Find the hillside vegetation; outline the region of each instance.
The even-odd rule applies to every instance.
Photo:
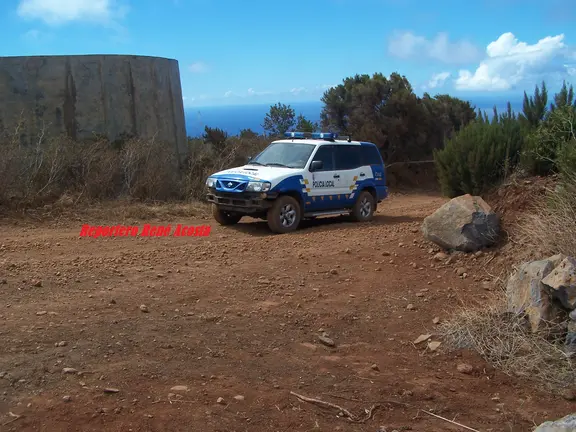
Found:
[[[447,95],[417,97],[408,79],[394,72],[388,77],[379,73],[372,75],[358,75],[344,79],[341,84],[326,91],[322,98],[321,125],[311,122],[288,105],[279,103],[272,106],[263,121],[264,134],[260,135],[248,129],[233,137],[218,128],[206,127],[203,136],[189,139],[190,157],[179,165],[171,146],[161,142],[134,139],[112,143],[100,139],[79,143],[60,137],[39,136],[36,147],[21,146],[18,129],[10,135],[1,137],[4,156],[0,162],[0,176],[5,179],[0,186],[0,205],[6,208],[32,207],[57,202],[73,202],[124,198],[141,201],[158,201],[203,199],[205,178],[212,172],[244,163],[247,157],[256,155],[272,140],[291,130],[313,131],[328,130],[377,143],[387,164],[434,159],[440,185],[446,196],[454,196],[464,193],[482,193],[516,171],[541,175],[572,170],[575,162],[574,137],[575,101],[572,87],[567,85],[548,102],[548,94],[544,82],[531,96],[525,95],[523,112],[517,115],[511,112],[496,113],[491,121],[467,102]]]

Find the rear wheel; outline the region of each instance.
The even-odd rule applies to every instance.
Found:
[[[236,213],[225,211],[221,209],[216,205],[212,203],[212,213],[215,220],[221,225],[232,225],[238,223],[242,217],[242,215]]]
[[[302,215],[301,214],[301,208],[299,203],[295,198],[288,196],[280,196],[274,203],[272,207],[268,210],[267,221],[269,228],[276,233],[285,233],[293,231],[297,229],[300,223]]]
[[[358,197],[353,207],[351,215],[353,219],[358,222],[363,222],[372,220],[375,209],[375,201],[373,196],[370,192],[366,191],[362,191]]]

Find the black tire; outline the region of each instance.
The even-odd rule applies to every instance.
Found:
[[[239,222],[242,217],[242,215],[222,210],[216,205],[212,203],[212,214],[215,220],[221,225],[233,225]]]
[[[354,221],[359,222],[364,222],[371,221],[373,217],[376,206],[375,200],[373,196],[370,192],[366,191],[362,191],[359,195],[356,201],[352,210],[351,216]]]
[[[280,196],[274,203],[272,207],[268,210],[267,221],[270,230],[276,233],[281,234],[295,231],[299,226],[302,216],[302,212],[300,204],[295,198],[288,196]]]

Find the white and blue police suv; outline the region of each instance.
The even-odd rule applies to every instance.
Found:
[[[211,203],[214,218],[221,225],[237,224],[244,215],[266,220],[270,229],[276,233],[286,233],[296,229],[302,219],[328,215],[351,215],[355,221],[370,221],[378,204],[388,196],[385,169],[381,155],[375,144],[366,142],[352,141],[349,137],[339,138],[337,134],[325,133],[288,132],[283,140],[274,141],[259,154],[243,166],[214,173],[205,181],[208,188],[207,199]]]

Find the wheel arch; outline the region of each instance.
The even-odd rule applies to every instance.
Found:
[[[362,187],[358,192],[357,199],[359,199],[360,194],[365,191],[370,193],[372,195],[374,202],[374,210],[375,212],[378,206],[378,198],[376,188],[374,185],[370,184]]]
[[[276,198],[277,199],[281,198],[283,196],[288,196],[294,198],[298,203],[300,207],[301,212],[305,211],[304,210],[304,199],[301,193],[297,191],[291,190],[288,190],[280,192]]]

